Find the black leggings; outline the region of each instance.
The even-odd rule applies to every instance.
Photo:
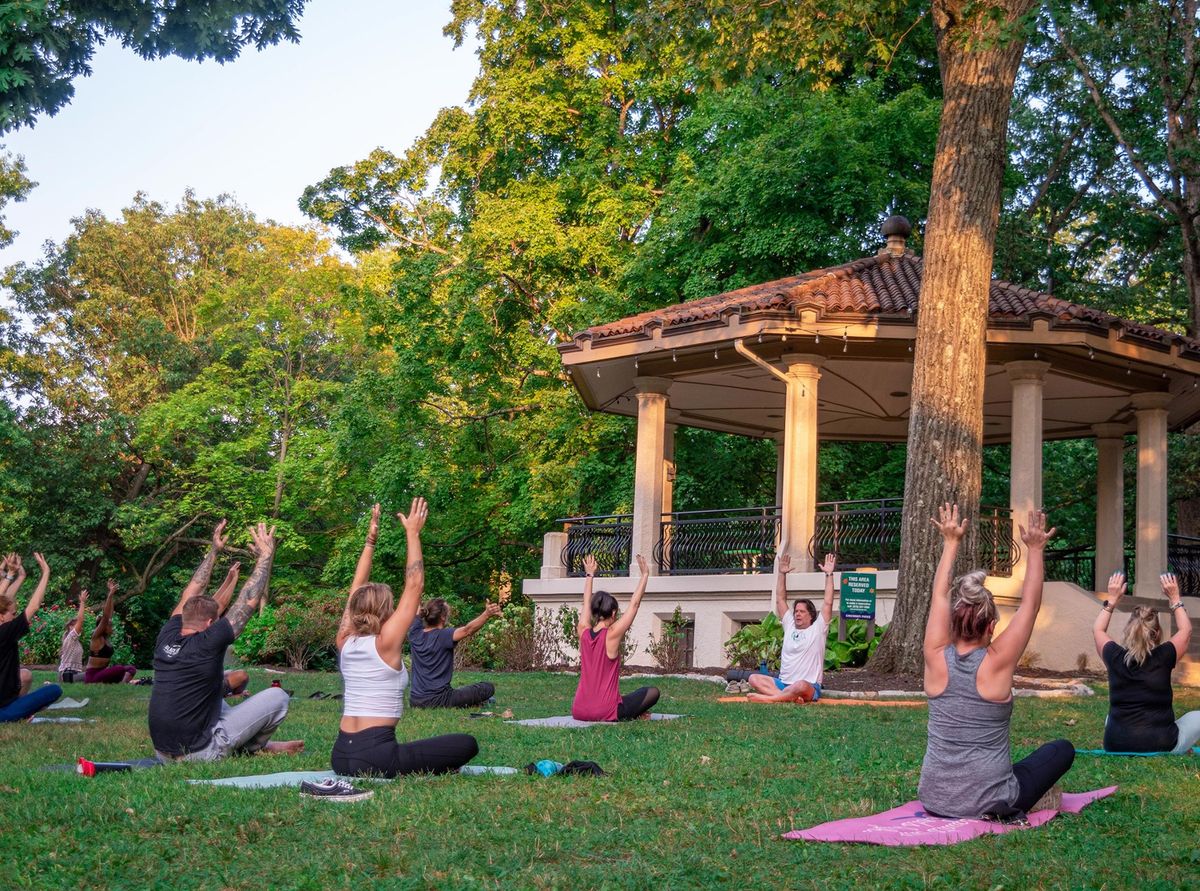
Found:
[[[1013,765],[1013,770],[1019,784],[1020,792],[1012,807],[1015,811],[1028,812],[1038,801],[1072,766],[1075,755],[1074,746],[1064,738],[1043,745],[1028,756]]]
[[[634,719],[653,708],[660,696],[660,691],[655,687],[642,687],[622,697],[621,701],[618,707],[617,720],[621,721]]]
[[[394,727],[374,727],[354,733],[340,731],[333,747],[331,765],[340,776],[380,776],[389,778],[412,773],[447,773],[456,771],[478,754],[478,744],[474,737],[466,734],[451,734],[405,743],[397,743]]]
[[[415,708],[461,708],[474,706],[484,703],[494,695],[495,689],[491,683],[482,682],[454,689],[449,688],[436,694],[418,699],[410,696],[410,705]]]

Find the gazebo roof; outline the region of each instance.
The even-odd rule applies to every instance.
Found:
[[[898,256],[883,251],[879,255],[661,308],[586,329],[575,336],[575,343],[558,347],[565,353],[587,338],[595,345],[607,339],[641,333],[654,326],[666,329],[720,319],[725,313],[794,312],[802,308],[814,308],[819,314],[914,317],[918,310],[923,261],[910,250]],[[1103,333],[1113,330],[1122,338],[1131,338],[1168,348],[1177,343],[1181,353],[1200,359],[1200,340],[1120,318],[1100,310],[1061,300],[1049,294],[995,279],[989,292],[989,328],[1033,323],[1034,319],[1046,319],[1055,327],[1073,326]]]
[[[782,383],[743,354],[747,349],[766,362],[779,363],[786,354],[815,355],[822,364],[818,432],[823,439],[904,441],[923,261],[894,238],[878,255],[641,313],[586,329],[558,347],[563,362],[587,406],[599,411],[636,416],[636,378],[661,377],[671,381],[669,397],[673,423],[754,436],[773,437],[782,431]],[[1090,436],[1095,424],[1115,424],[1132,433],[1136,424],[1131,398],[1136,393],[1157,392],[1169,395],[1168,424],[1177,430],[1200,421],[1200,340],[1131,321],[1008,282],[994,281],[990,288],[985,399],[985,442],[1007,442],[1010,435],[1011,390],[1005,365],[1022,359],[1047,362],[1044,436],[1048,439]]]

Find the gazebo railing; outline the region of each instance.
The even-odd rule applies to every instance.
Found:
[[[1177,576],[1179,582],[1181,595],[1192,596],[1200,596],[1200,538],[1170,534],[1167,538],[1168,550],[1168,566]]]
[[[837,556],[839,570],[868,565],[881,569],[893,569],[899,566],[901,530],[902,498],[818,503],[814,536],[810,542],[809,553],[815,565],[829,552]],[[978,527],[978,545],[981,564],[993,576],[1009,576],[1020,553],[1019,546],[1012,536],[1011,512],[1007,509],[981,506]]]
[[[613,576],[628,575],[632,556],[632,514],[618,515],[602,515],[566,518],[558,521],[564,524],[567,535],[567,544],[563,551],[562,561],[570,577],[584,576],[583,560],[586,555],[593,554],[598,562],[598,574]]]
[[[735,509],[677,512],[663,516],[654,556],[663,575],[753,573],[772,572],[780,525],[780,512],[777,506]]]

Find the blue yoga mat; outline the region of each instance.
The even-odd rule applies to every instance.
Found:
[[[1116,756],[1149,757],[1174,754],[1171,752],[1113,752],[1100,749],[1087,750],[1077,749],[1075,754],[1080,755],[1107,756]],[[1195,747],[1190,751],[1195,754],[1200,754],[1200,747]]]

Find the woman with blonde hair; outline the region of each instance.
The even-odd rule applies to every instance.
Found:
[[[1026,549],[1026,571],[1019,608],[1002,633],[995,635],[998,614],[994,600],[984,583],[987,574],[981,569],[951,580],[952,570],[968,521],[959,518],[958,506],[946,503],[932,522],[943,536],[943,549],[934,579],[932,599],[924,639],[924,687],[929,700],[928,739],[918,790],[920,800],[929,813],[944,817],[1018,819],[1037,808],[1074,761],[1074,748],[1066,739],[1047,743],[1014,765],[1011,758],[1010,725],[1013,707],[1012,684],[1015,668],[1030,639],[1042,600],[1045,544],[1056,530],[1046,529],[1045,514],[1031,511],[1019,534]]]
[[[1093,630],[1096,648],[1109,673],[1110,709],[1105,723],[1104,750],[1115,752],[1152,752],[1187,753],[1200,738],[1200,709],[1174,718],[1171,673],[1177,662],[1186,653],[1191,633],[1191,621],[1182,602],[1176,577],[1169,573],[1160,576],[1160,584],[1170,612],[1176,617],[1176,634],[1165,642],[1157,611],[1149,607],[1136,605],[1131,612],[1125,630],[1123,644],[1119,644],[1108,635],[1109,621],[1127,588],[1123,572],[1114,572],[1107,583],[1109,595],[1095,621]]]
[[[358,563],[336,641],[344,687],[343,716],[331,756],[332,768],[342,776],[372,775],[390,777],[417,772],[443,773],[456,771],[479,752],[475,738],[466,734],[451,734],[399,744],[395,729],[402,714],[404,693],[408,678],[402,658],[403,643],[415,617],[425,585],[420,535],[428,514],[425,498],[414,498],[409,514],[397,513],[407,536],[407,559],[404,589],[397,604],[393,604],[394,593],[387,584],[369,582],[380,519],[380,504],[374,504],[366,542]]]

